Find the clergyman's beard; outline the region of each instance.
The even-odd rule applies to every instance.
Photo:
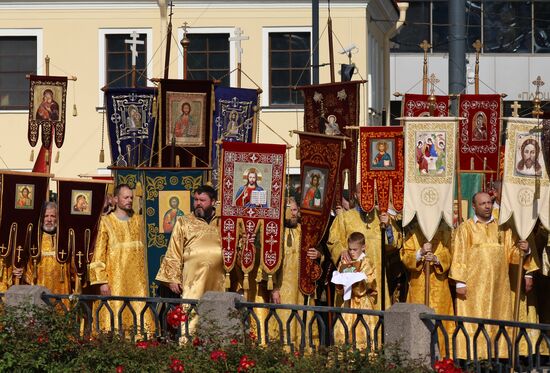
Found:
[[[126,208],[118,207],[122,210],[126,212],[129,217],[132,217],[134,214],[134,212],[133,208]]]
[[[212,217],[213,215],[214,207],[212,206],[208,206],[210,207],[202,208],[200,207],[194,208],[193,212],[196,217],[209,221]]]
[[[42,226],[42,230],[47,233],[50,234],[55,234],[56,232],[56,225],[50,226],[48,226],[44,224]]]
[[[297,217],[295,218],[285,219],[284,222],[284,226],[287,228],[296,228],[298,225],[300,221],[299,217]]]

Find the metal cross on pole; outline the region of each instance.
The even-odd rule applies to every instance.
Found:
[[[130,45],[130,50],[132,53],[132,87],[136,89],[136,60],[138,56],[137,45],[145,44],[145,40],[138,40],[139,34],[135,31],[133,31],[130,35],[131,39],[125,39],[125,43]]]
[[[234,35],[228,39],[231,42],[235,42],[235,49],[237,53],[237,87],[241,88],[241,66],[242,56],[243,50],[241,46],[241,41],[249,40],[249,36],[244,36],[244,34],[240,27],[236,27],[234,31]]]
[[[432,46],[427,40],[423,40],[421,44],[419,44],[419,47],[424,51],[423,68],[423,94],[425,95],[427,94],[428,82],[428,64],[427,57],[428,51]]]

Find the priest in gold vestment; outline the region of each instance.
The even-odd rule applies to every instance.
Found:
[[[147,297],[148,293],[148,284],[146,272],[146,256],[144,242],[144,231],[142,217],[132,212],[133,192],[127,184],[120,184],[115,188],[114,195],[115,211],[109,214],[102,216],[95,246],[94,255],[89,269],[90,285],[99,285],[100,295],[107,296]],[[142,332],[153,331],[152,314],[149,310],[145,314],[144,325],[146,330],[140,331],[141,319],[140,315],[145,304],[141,302],[132,302],[131,305],[136,313],[138,333]],[[132,333],[134,324],[132,315],[127,305],[122,315],[122,328],[127,334]],[[111,317],[104,304],[101,308],[99,316],[100,329],[111,331]],[[108,301],[113,313],[114,328],[119,330],[119,323],[118,312],[124,304],[120,301]]]
[[[478,192],[471,198],[475,216],[460,225],[455,236],[453,256],[449,277],[456,281],[457,301],[457,316],[512,320],[513,303],[509,273],[510,264],[519,263],[520,251],[526,253],[524,268],[528,270],[531,265],[531,259],[528,242],[517,239],[509,227],[499,227],[492,215],[492,202],[488,193]],[[479,359],[487,358],[487,350],[485,338],[481,332],[477,340],[477,346],[473,345],[473,340],[477,325],[469,323],[464,323],[470,339],[471,347],[469,359],[473,358],[474,347],[477,348],[477,355]],[[459,334],[455,348],[458,358],[464,359],[468,357],[464,338]],[[494,358],[495,344],[495,337],[498,329],[493,326],[485,326],[492,342],[492,353]],[[500,336],[498,345],[500,358],[507,358],[507,351],[504,337]]]
[[[198,188],[194,193],[193,214],[178,217],[172,233],[166,254],[155,279],[171,289],[171,291],[187,299],[199,299],[206,291],[224,291],[224,278],[225,274],[223,266],[220,234],[218,224],[219,219],[215,216],[214,205],[217,198],[216,192],[212,187],[204,185]],[[196,328],[197,317],[193,317],[188,327],[191,334]]]
[[[356,202],[356,207],[337,215],[332,224],[330,230],[329,238],[327,244],[332,257],[333,263],[338,263],[342,255],[346,256],[347,248],[347,240],[350,234],[354,232],[360,232],[365,236],[366,242],[366,254],[370,259],[374,265],[377,288],[377,294],[374,299],[374,310],[381,310],[381,286],[382,282],[381,270],[382,262],[381,248],[382,244],[381,231],[381,223],[383,223],[386,230],[385,235],[386,239],[385,244],[386,251],[389,252],[399,249],[402,244],[402,236],[395,222],[387,212],[380,212],[375,209],[369,212],[364,212]],[[384,281],[386,290],[385,293],[385,305],[387,309],[391,306],[390,295],[388,289],[387,281]],[[356,191],[356,201],[360,200],[360,185],[358,185]],[[335,306],[340,306],[340,304],[335,304]],[[349,257],[345,258],[349,261]]]

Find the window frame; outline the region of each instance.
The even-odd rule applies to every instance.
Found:
[[[0,37],[25,37],[32,36],[36,37],[36,71],[37,75],[43,75],[45,63],[43,57],[43,28],[29,28],[27,29],[0,29]],[[28,109],[0,109],[0,113],[6,113],[4,114],[15,113],[28,113]]]
[[[147,86],[151,87],[155,85],[150,80],[153,76],[153,66],[154,60],[152,59],[153,53],[153,33],[152,28],[100,28],[98,31],[98,44],[99,52],[98,71],[99,75],[98,78],[98,107],[104,107],[104,93],[102,89],[106,84],[107,53],[106,48],[106,36],[114,34],[119,35],[129,35],[134,31],[139,34],[146,34],[146,47],[147,59],[146,63],[147,73]]]
[[[271,33],[283,33],[288,32],[292,33],[305,32],[309,33],[310,45],[310,61],[312,61],[313,46],[312,35],[312,26],[300,26],[288,27],[282,26],[284,27],[262,27],[262,87],[264,87],[262,95],[262,102],[263,100],[262,108],[265,108],[269,111],[290,111],[303,110],[303,105],[288,104],[288,105],[271,105],[270,88],[271,90],[270,81],[270,50],[269,37]],[[312,82],[312,73],[313,69],[310,69],[310,82]]]
[[[188,27],[187,34],[229,34],[228,38],[233,37],[236,28],[232,27],[231,28],[225,27],[211,27],[207,28],[197,27],[189,28]],[[180,42],[184,36],[183,27],[178,27],[178,41],[177,45],[178,53],[178,70],[177,75],[178,79],[183,79],[183,65],[184,67],[183,48]],[[236,52],[235,41],[229,41],[229,72],[230,72],[236,69]],[[236,73],[230,73],[230,86],[235,86],[237,82]],[[241,41],[241,47],[246,50],[246,41]]]

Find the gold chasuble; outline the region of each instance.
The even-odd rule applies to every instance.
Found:
[[[35,268],[32,259],[28,259],[27,269],[25,275],[25,281],[29,284],[33,284],[43,286],[49,289],[52,294],[69,294],[71,293],[69,264],[62,265],[57,261],[55,245],[56,236],[43,232],[42,233],[40,252],[40,260],[36,266],[36,281],[33,277]]]
[[[513,301],[509,274],[510,264],[519,263],[519,250],[515,245],[518,239],[508,226],[499,228],[495,220],[485,223],[473,219],[469,219],[458,227],[455,238],[453,257],[449,277],[466,285],[466,298],[457,298],[457,316],[511,320],[513,316]],[[487,351],[486,342],[481,332],[477,340],[477,358],[487,358]],[[458,335],[456,349],[458,358],[467,358],[465,340],[462,333]],[[464,323],[471,342],[470,358],[473,358],[473,339],[477,325]],[[491,326],[485,326],[492,341],[492,353],[494,356],[495,346],[494,340],[499,327]],[[499,340],[499,358],[506,358],[508,354],[503,336]],[[529,270],[531,263],[531,254],[525,257],[525,269]]]
[[[187,215],[177,218],[170,240],[166,254],[155,279],[166,284],[171,283],[180,284],[182,289],[181,297],[188,299],[199,299],[206,291],[214,291],[223,292],[225,273],[222,261],[222,253],[220,235],[218,225],[219,218],[214,217],[209,224],[204,220],[193,215]],[[189,331],[192,335],[196,326],[197,318],[195,317],[190,321]]]
[[[362,220],[360,212],[356,209],[352,209],[344,212],[336,216],[330,230],[329,238],[327,243],[333,262],[338,263],[341,253],[347,249],[347,240],[350,234],[354,232],[360,232],[365,236],[366,242],[365,252],[367,256],[373,264],[375,272],[377,294],[374,298],[374,310],[380,310],[381,306],[380,298],[381,294],[381,237],[380,222],[377,211],[372,211],[367,214],[366,221]],[[393,235],[393,241],[390,245],[387,234],[386,237],[386,251],[392,251],[400,247],[402,243],[402,237],[400,231],[392,218],[390,219]],[[391,305],[390,296],[386,280],[385,304],[388,309]],[[340,306],[340,304],[335,304],[335,306]]]
[[[144,297],[148,296],[148,285],[146,271],[146,257],[144,243],[144,232],[142,220],[142,216],[135,214],[128,220],[122,220],[112,213],[101,218],[93,259],[91,263],[89,272],[91,285],[109,284],[112,296]],[[100,328],[104,330],[111,330],[111,319],[108,311],[104,305],[99,314]],[[126,307],[122,316],[122,326],[125,331],[129,332],[134,325],[131,311]],[[112,309],[114,316],[114,324],[116,330],[119,326],[118,313],[123,304],[119,301],[110,301],[109,305]],[[137,327],[139,328],[141,321],[140,313],[146,304],[142,302],[131,302],[137,317]],[[145,327],[151,331],[153,326],[151,314],[149,310],[145,315]]]
[[[12,267],[10,266],[4,266],[2,262],[0,265],[0,293],[3,293],[7,291],[9,287],[13,284],[12,271]]]

